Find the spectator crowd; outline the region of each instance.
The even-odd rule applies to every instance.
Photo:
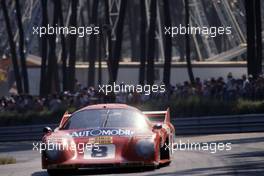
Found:
[[[253,100],[264,100],[264,75],[261,75],[254,79],[250,74],[249,76],[243,75],[241,78],[235,79],[230,72],[225,79],[221,77],[217,78],[212,78],[208,80],[201,80],[198,76],[193,84],[187,81],[181,84],[177,84],[166,89],[166,93],[154,93],[149,96],[145,95],[144,93],[140,94],[136,92],[121,92],[114,95],[109,95],[107,96],[92,87],[88,88],[83,88],[80,84],[74,93],[67,92],[63,92],[59,94],[50,95],[45,97],[26,95],[11,95],[0,98],[0,112],[7,111],[13,111],[24,112],[29,110],[38,111],[42,111],[43,109],[47,109],[51,111],[56,111],[70,107],[79,108],[92,104],[105,102],[130,103],[134,104],[144,102],[150,99],[164,99],[173,96],[177,98],[187,98],[193,96],[197,96],[212,99],[218,99],[226,101],[232,101],[241,98]]]
[[[218,79],[213,78],[206,80],[202,80],[196,77],[194,85],[186,81],[182,84],[177,84],[176,87],[172,87],[172,92],[176,94],[177,97],[187,97],[197,95],[195,96],[200,96],[208,98],[215,98],[223,100],[235,100],[239,98],[254,100],[260,100],[264,99],[264,75],[260,75],[254,79],[252,75],[248,76],[244,75],[240,78],[236,79],[232,76],[232,73],[228,73],[226,80],[222,77],[216,78]]]

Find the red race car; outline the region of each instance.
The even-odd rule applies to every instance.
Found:
[[[48,127],[44,128],[44,136],[42,140],[42,168],[47,170],[50,175],[57,174],[62,171],[79,169],[84,168],[129,167],[151,166],[155,168],[161,164],[170,164],[172,151],[169,149],[174,140],[175,129],[170,122],[170,115],[169,110],[165,111],[154,111],[142,112],[135,108],[124,104],[99,104],[85,107],[71,114],[65,113],[58,128],[53,131]]]

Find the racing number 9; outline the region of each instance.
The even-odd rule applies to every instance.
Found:
[[[106,157],[107,155],[107,147],[105,146],[100,146],[96,147],[93,147],[91,153],[91,157]]]

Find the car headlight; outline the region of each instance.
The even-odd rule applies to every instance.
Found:
[[[64,158],[68,156],[69,157],[66,153],[71,153],[72,147],[73,146],[75,147],[73,140],[65,138],[61,138],[63,139],[51,139],[46,142],[46,147],[45,151],[46,157],[50,160],[56,160]],[[73,149],[75,149],[74,147]],[[74,153],[76,153],[75,151]]]
[[[136,151],[137,155],[142,157],[145,158],[151,158],[149,157],[153,156],[155,148],[154,150],[154,144],[153,140],[147,139],[141,139],[137,141],[136,146]]]
[[[60,158],[62,151],[61,150],[55,149],[50,150],[46,149],[45,153],[47,158],[51,160],[56,160]]]

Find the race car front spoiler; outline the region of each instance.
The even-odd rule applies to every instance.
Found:
[[[94,164],[52,164],[47,166],[47,169],[92,169],[109,168],[121,168],[138,167],[157,167],[158,165],[158,163],[156,162],[149,163],[141,162],[126,162],[122,163],[112,163]]]

